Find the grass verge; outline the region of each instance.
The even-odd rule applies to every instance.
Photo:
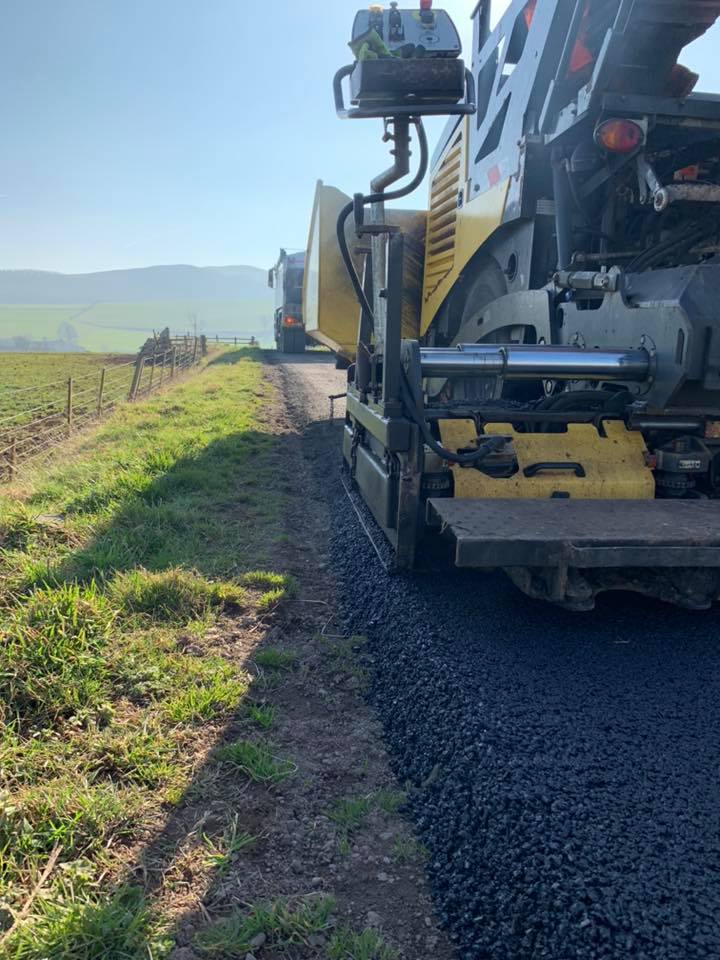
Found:
[[[63,451],[64,462],[44,470],[0,500],[0,932],[0,955],[9,960],[133,960],[140,957],[158,960],[170,951],[165,919],[128,869],[137,847],[187,789],[196,766],[210,752],[223,723],[239,714],[251,682],[232,653],[213,645],[213,624],[227,611],[253,617],[266,615],[292,587],[285,577],[259,569],[283,534],[280,495],[274,492],[273,437],[261,427],[260,411],[269,394],[257,356],[240,350],[167,393],[125,409]],[[270,784],[289,774],[293,765],[273,757],[266,745],[251,742],[230,744],[227,759],[249,777]],[[205,846],[205,859],[220,873],[255,840],[236,820]],[[261,729],[272,725],[273,713],[256,704],[249,715]],[[283,658],[266,669],[290,669]]]

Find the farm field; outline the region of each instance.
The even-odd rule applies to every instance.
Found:
[[[176,334],[191,330],[196,320],[198,331],[228,336],[256,337],[260,342],[269,344],[273,340],[271,311],[265,299],[237,301],[168,301],[133,303],[106,303],[66,305],[32,305],[0,304],[0,340],[16,337],[56,340],[60,326],[69,324],[76,332],[78,348],[86,351],[116,353],[136,351],[147,336],[166,327]]]
[[[73,380],[73,419],[78,424],[83,423],[96,413],[100,396],[100,388],[103,368],[103,406],[107,408],[127,397],[135,366],[135,354],[50,354],[0,353],[0,457],[5,463],[14,447],[18,455],[28,454],[42,436],[54,441],[56,433],[64,431],[66,425],[69,378]]]
[[[0,416],[13,412],[24,403],[23,396],[57,385],[58,381],[65,383],[69,377],[84,380],[98,376],[103,367],[118,366],[133,360],[141,344],[137,342],[135,351],[124,353],[0,353]]]

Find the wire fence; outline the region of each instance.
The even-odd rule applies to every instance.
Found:
[[[255,336],[245,337],[231,335],[209,334],[203,334],[199,336],[200,341],[206,345],[230,345],[241,346],[260,347],[260,341]]]
[[[208,348],[199,337],[174,337],[147,344],[134,359],[107,364],[89,373],[60,379],[34,386],[20,387],[0,387],[0,470],[0,481],[11,481],[22,465],[48,453],[88,426],[98,421],[121,404],[142,399],[168,385],[200,363]]]

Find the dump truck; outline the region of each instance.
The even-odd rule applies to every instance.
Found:
[[[526,594],[578,610],[589,610],[603,590],[632,590],[694,609],[708,608],[720,595],[720,372],[720,95],[694,92],[698,77],[679,62],[683,47],[712,27],[720,11],[720,0],[515,0],[493,28],[489,0],[475,6],[472,63],[462,61],[459,35],[448,14],[425,0],[415,9],[375,6],[357,13],[351,36],[352,61],[338,71],[333,84],[336,111],[343,120],[380,119],[394,162],[372,181],[370,192],[340,198],[319,187],[308,253],[306,300],[314,323],[332,324],[331,336],[351,355],[342,452],[350,491],[372,515],[371,533],[389,542],[397,568],[414,569],[442,560],[463,568],[503,569]],[[430,172],[429,210],[399,213],[391,206],[416,190]],[[449,117],[432,161],[423,124],[425,115]],[[333,235],[326,225],[331,207],[337,223]]]
[[[275,290],[274,333],[277,350],[286,353],[303,353],[306,345],[306,336],[302,305],[305,258],[305,252],[288,253],[285,249],[281,249],[278,260],[268,272],[268,286]]]

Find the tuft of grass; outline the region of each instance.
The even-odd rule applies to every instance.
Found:
[[[38,898],[30,921],[22,925],[6,944],[3,956],[10,960],[43,960],[50,957],[59,960],[129,960],[142,957],[155,958],[168,955],[170,943],[153,928],[150,913],[140,889],[133,887],[123,887],[109,897],[101,897],[98,893]]]
[[[216,870],[221,876],[225,875],[239,854],[245,849],[252,846],[259,838],[239,829],[239,817],[236,813],[231,819],[224,832],[221,844],[216,843],[213,839],[203,833],[203,841],[208,851],[206,859],[206,864]]]
[[[287,575],[257,570],[248,572],[241,576],[240,581],[244,586],[254,589],[263,591],[256,603],[257,611],[261,614],[269,612],[285,599],[295,593],[296,587],[294,579]]]
[[[275,648],[265,648],[256,652],[253,657],[253,662],[257,665],[264,668],[275,671],[287,671],[294,667],[297,661],[297,654],[291,650],[282,650]]]
[[[379,809],[386,813],[395,813],[406,799],[404,794],[398,791],[380,790],[374,793],[362,796],[346,798],[334,804],[327,813],[329,817],[340,829],[346,841],[351,832],[358,829],[373,809]]]
[[[142,729],[124,728],[118,730],[108,729],[89,738],[87,753],[87,765],[94,773],[125,783],[139,784],[151,788],[157,788],[172,779],[176,772],[176,746],[172,739],[166,735],[159,724],[155,723]]]
[[[346,926],[333,933],[327,945],[327,954],[328,960],[397,960],[399,954],[397,950],[387,945],[379,933],[370,929],[366,929],[361,932],[357,932]]]
[[[6,715],[14,715],[23,720],[54,720],[60,717],[68,717],[82,710],[99,709],[108,696],[106,667],[104,651],[114,617],[114,611],[92,582],[84,586],[74,583],[36,589],[15,611],[0,647],[0,703],[4,702]]]
[[[268,745],[252,741],[242,740],[224,746],[219,752],[219,759],[229,763],[236,767],[250,779],[256,782],[275,786],[296,771],[295,765],[287,760],[276,758],[272,753]]]
[[[264,730],[268,730],[273,726],[276,715],[276,709],[274,705],[268,704],[250,704],[247,709],[248,718],[259,727]]]
[[[346,834],[358,828],[372,809],[374,798],[370,795],[356,798],[347,798],[336,803],[328,812],[329,818],[341,828]]]
[[[215,677],[204,684],[192,687],[166,700],[162,705],[162,714],[173,724],[189,724],[212,720],[220,716],[234,712],[249,688],[244,680],[222,677]]]
[[[21,605],[18,619],[29,627],[43,630],[47,636],[57,643],[77,642],[81,644],[106,639],[114,619],[115,612],[94,581],[86,585],[71,582],[37,589]]]
[[[62,845],[64,858],[84,856],[99,849],[110,838],[125,835],[134,816],[138,796],[128,789],[121,790],[110,784],[90,784],[68,776],[24,789],[11,798],[6,794],[0,794],[0,860],[4,860],[8,866],[34,862],[37,857],[48,854],[56,844]]]
[[[393,843],[392,852],[393,859],[397,862],[402,863],[408,862],[417,859],[425,859],[427,856],[427,849],[418,841],[414,838],[401,837],[397,837]]]
[[[256,589],[283,589],[289,592],[294,586],[294,581],[290,576],[266,571],[257,570],[247,572],[241,575],[240,580],[241,584],[248,587]]]
[[[16,502],[6,511],[0,523],[0,536],[3,547],[19,551],[26,551],[38,533],[40,529],[36,514],[29,510],[27,506],[21,502]]]
[[[215,583],[193,572],[177,568],[158,572],[150,572],[144,569],[136,569],[118,575],[111,584],[110,595],[115,604],[126,614],[146,616],[153,622],[180,625],[207,618],[211,612],[227,607],[243,608],[247,600],[246,592],[240,587],[229,582]]]
[[[374,802],[380,810],[388,814],[394,814],[403,806],[407,798],[405,793],[401,791],[385,789],[380,789],[374,795]]]
[[[366,688],[368,681],[368,673],[358,660],[358,653],[366,643],[366,638],[361,636],[350,636],[334,643],[323,637],[316,638],[325,646],[329,655],[335,663],[335,669],[344,672],[357,679],[361,688]]]
[[[248,912],[237,911],[206,928],[195,937],[194,945],[203,955],[221,958],[244,958],[253,948],[252,940],[262,933],[268,946],[281,950],[296,946],[306,946],[311,936],[321,934],[330,929],[335,902],[333,898],[308,896],[296,901],[278,900],[272,903],[251,906]]]

